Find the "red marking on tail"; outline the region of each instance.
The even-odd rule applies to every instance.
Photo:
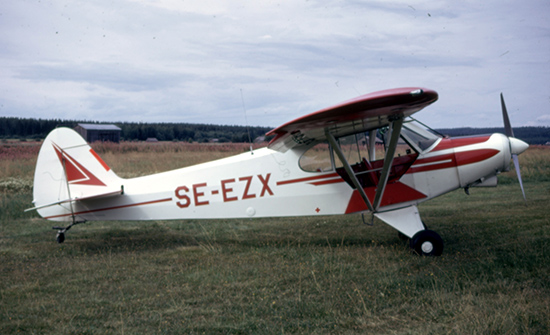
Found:
[[[90,148],[90,152],[98,161],[105,169],[107,171],[111,170],[110,169],[110,168],[101,158],[92,148]]]
[[[107,186],[92,173],[79,163],[62,149],[54,143],[52,142],[53,146],[60,161],[64,168],[66,174],[67,180],[69,184],[91,185],[98,186]]]

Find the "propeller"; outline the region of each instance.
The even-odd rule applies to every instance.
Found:
[[[500,96],[503,117],[504,123],[505,133],[509,140],[510,150],[514,165],[522,192],[525,201],[526,201],[526,197],[522,181],[519,163],[518,156],[528,148],[528,144],[514,137],[513,129],[512,129],[506,107],[502,92]]]

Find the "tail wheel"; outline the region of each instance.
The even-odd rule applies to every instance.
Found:
[[[410,243],[410,247],[418,254],[424,256],[440,256],[443,251],[443,241],[441,237],[436,232],[429,230],[424,230],[417,233],[411,238]]]

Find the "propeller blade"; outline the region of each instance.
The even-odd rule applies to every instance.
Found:
[[[514,166],[522,192],[525,201],[526,203],[526,197],[522,181],[519,163],[518,154],[522,153],[528,148],[528,144],[522,141],[515,138],[510,122],[502,92],[500,96],[502,112],[504,124],[505,132],[506,135],[509,139],[510,147],[510,151],[514,164]]]
[[[522,181],[519,163],[518,156],[519,155],[513,154],[512,156],[514,164],[514,169],[515,167],[516,172],[519,182],[522,192],[525,201],[526,203],[526,197]]]
[[[511,137],[515,137],[511,126],[506,107],[503,96],[502,92],[500,95],[500,96],[502,111],[504,123],[505,131],[506,136]]]

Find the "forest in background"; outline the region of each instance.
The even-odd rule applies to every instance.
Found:
[[[119,122],[109,123],[103,122],[51,119],[39,119],[8,117],[0,117],[0,139],[40,140],[45,138],[49,132],[57,127],[65,127],[74,128],[78,123],[107,124],[113,124],[121,128],[121,139],[127,141],[143,141],[149,138],[155,138],[161,141],[175,141],[198,142],[202,143],[214,140],[218,142],[232,142],[236,143],[249,142],[249,133],[252,141],[264,140],[264,135],[273,128],[268,127],[227,125],[178,123],[149,123]],[[550,127],[517,127],[513,129],[516,137],[530,144],[545,144],[550,141]],[[442,134],[452,136],[467,136],[481,134],[504,133],[503,128],[455,128],[435,129]]]
[[[50,131],[58,127],[63,127],[74,128],[78,123],[95,124],[113,124],[121,128],[121,139],[127,141],[143,141],[149,138],[155,138],[161,141],[175,141],[198,142],[202,143],[211,141],[215,139],[218,142],[232,142],[236,143],[249,142],[249,131],[251,140],[260,139],[272,128],[268,127],[253,127],[224,125],[202,124],[178,123],[151,123],[117,122],[112,123],[102,122],[70,120],[52,119],[38,119],[7,117],[0,117],[0,139],[25,139],[40,140],[45,138]]]

